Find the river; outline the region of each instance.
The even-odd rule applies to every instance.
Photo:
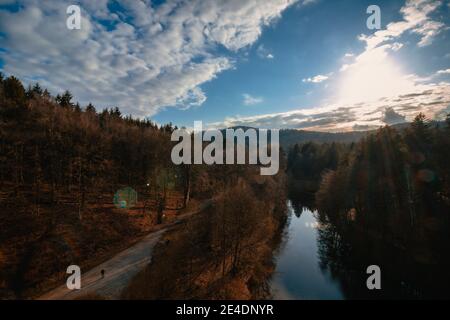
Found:
[[[411,250],[405,250],[392,241],[383,240],[379,236],[365,232],[353,225],[341,228],[330,220],[328,214],[319,214],[306,200],[287,200],[288,218],[280,244],[274,255],[275,269],[269,283],[273,299],[312,299],[316,300],[367,299],[441,299],[448,296],[448,282],[439,279],[447,276],[448,269],[445,264],[431,263],[440,251],[421,245],[405,242]],[[381,290],[368,290],[366,282],[368,277],[366,270],[373,263],[381,268]]]
[[[319,228],[323,228],[327,226],[319,224],[317,212],[304,207],[297,209],[295,214],[291,201],[288,201],[288,219],[283,241],[275,257],[276,267],[275,271],[271,280],[271,290],[274,299],[328,299],[339,300],[345,298],[338,282],[332,278],[330,273],[327,267],[321,268],[319,253]]]

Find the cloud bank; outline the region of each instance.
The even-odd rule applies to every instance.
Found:
[[[207,98],[200,85],[215,78],[220,73],[233,67],[234,62],[230,55],[239,50],[253,44],[261,35],[263,28],[279,18],[282,12],[297,0],[275,0],[265,1],[263,6],[259,0],[226,0],[210,1],[194,0],[190,1],[170,0],[163,4],[155,5],[148,0],[91,1],[87,0],[79,1],[82,12],[81,30],[69,30],[65,27],[67,18],[66,9],[72,2],[57,0],[19,0],[15,10],[0,10],[0,24],[1,58],[4,62],[3,70],[28,82],[38,81],[55,94],[69,88],[81,103],[93,102],[100,107],[115,105],[120,107],[124,112],[138,116],[151,116],[169,105],[184,108],[201,105]]]
[[[381,126],[410,121],[417,115],[419,110],[432,118],[439,116],[442,120],[446,114],[442,110],[450,108],[450,86],[446,84],[429,85],[425,91],[381,99],[371,103],[358,103],[344,106],[338,105],[331,105],[323,107],[308,108],[294,111],[244,117],[229,117],[222,121],[208,124],[212,128],[217,128],[237,126],[247,126],[263,128],[283,128],[338,132],[354,130],[365,130],[377,128]]]

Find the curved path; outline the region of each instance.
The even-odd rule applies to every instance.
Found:
[[[156,245],[163,234],[171,227],[194,214],[199,213],[210,205],[213,201],[209,200],[202,204],[198,210],[181,215],[177,221],[168,225],[157,231],[150,233],[137,243],[129,248],[119,253],[110,259],[103,263],[86,272],[82,270],[81,283],[81,290],[69,290],[65,283],[62,285],[39,297],[38,300],[70,300],[93,294],[98,295],[106,299],[120,299],[120,295],[122,291],[132,278],[147,265],[150,263],[153,250]],[[105,270],[105,275],[103,279],[101,276],[101,269]]]

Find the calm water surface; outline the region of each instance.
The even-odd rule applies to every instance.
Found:
[[[304,207],[295,214],[291,202],[288,200],[288,224],[285,231],[285,238],[276,256],[276,267],[275,272],[271,281],[271,288],[274,299],[345,299],[339,284],[339,283],[332,278],[328,269],[320,267],[318,229],[325,227],[319,224],[316,212]]]

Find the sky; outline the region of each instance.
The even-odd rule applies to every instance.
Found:
[[[0,70],[7,75],[15,75],[27,85],[38,82],[55,95],[69,89],[82,106],[91,102],[99,109],[118,106],[123,113],[142,118],[147,117],[160,124],[171,122],[178,126],[192,127],[194,121],[202,120],[207,127],[226,127],[242,125],[266,128],[287,128],[324,131],[370,130],[383,125],[410,121],[421,111],[430,119],[444,119],[450,108],[450,1],[410,0],[367,1],[363,0],[171,0],[167,1],[127,0],[70,1],[60,0],[0,0]],[[67,7],[73,3],[81,7],[81,29],[70,30],[66,27]],[[371,31],[365,24],[370,15],[365,11],[372,4],[378,5],[381,13],[381,29]]]

